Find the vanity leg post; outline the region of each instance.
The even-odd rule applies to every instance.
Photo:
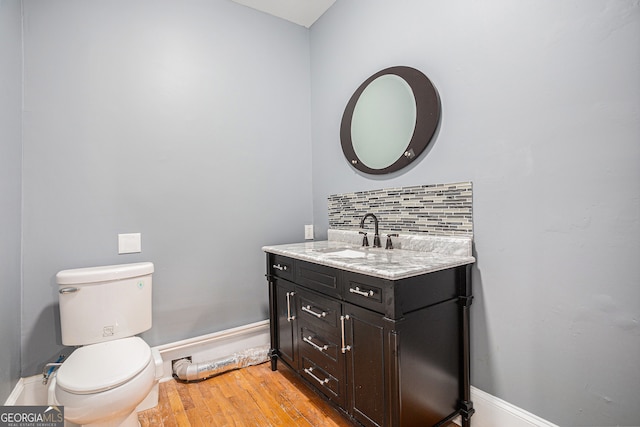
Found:
[[[267,253],[267,271],[269,272],[266,276],[268,281],[269,301],[269,310],[270,342],[271,347],[268,353],[268,357],[270,358],[272,372],[277,370],[277,324],[276,326],[277,318],[276,295],[275,283],[270,273],[269,257]]]
[[[468,265],[459,269],[458,285],[460,322],[460,335],[461,355],[460,362],[461,376],[459,410],[462,420],[462,427],[471,427],[470,418],[475,412],[470,394],[470,308],[473,299],[471,277],[471,266]]]
[[[277,351],[273,348],[269,350],[268,357],[270,358],[271,368],[272,371],[276,371],[277,369]]]

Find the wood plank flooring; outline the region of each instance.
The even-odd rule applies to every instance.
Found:
[[[228,372],[201,382],[186,384],[172,380],[159,384],[159,406],[138,414],[141,427],[155,427],[170,426],[187,427],[191,426],[220,427],[264,427],[270,426],[279,427],[291,426],[316,427],[345,427],[353,425],[335,409],[315,394],[290,371],[279,364],[277,372],[272,372],[268,363]]]
[[[159,387],[159,402],[156,407],[138,414],[141,427],[188,427],[192,426],[215,427],[285,427],[289,426],[316,427],[352,427],[353,425],[333,407],[313,392],[283,364],[279,362],[277,371],[272,372],[268,362],[256,366],[230,371],[204,381],[187,384],[173,380],[161,383]],[[458,427],[458,424],[450,423],[447,427]]]

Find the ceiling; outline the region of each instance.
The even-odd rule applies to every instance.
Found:
[[[336,0],[232,0],[232,1],[289,21],[308,28],[327,10],[331,7]]]

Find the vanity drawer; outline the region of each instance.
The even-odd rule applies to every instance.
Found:
[[[343,290],[344,300],[359,306],[373,310],[380,313],[385,313],[384,301],[385,295],[385,289],[393,289],[387,280],[381,279],[349,272],[345,272],[343,276]]]
[[[340,337],[328,336],[321,331],[314,330],[313,328],[305,325],[302,325],[300,329],[300,337],[302,348],[304,348],[313,351],[308,351],[309,354],[318,354],[326,358],[334,363],[337,363],[341,350],[339,339],[334,339]]]
[[[296,311],[301,325],[306,325],[318,332],[322,331],[327,338],[336,339],[340,336],[340,325],[341,305],[340,301],[334,300],[303,289],[296,286],[297,294]]]
[[[341,346],[339,337],[328,336],[321,331],[316,330],[303,324],[300,328],[299,345],[300,353],[305,357],[311,360],[317,365],[335,377],[340,379],[340,366]]]
[[[339,285],[339,278],[340,270],[322,265],[301,261],[296,262],[297,283],[318,291],[326,295],[333,296],[339,298],[341,295]]]
[[[300,372],[303,377],[317,389],[332,401],[336,402],[340,405],[344,405],[344,398],[343,383],[336,377],[323,369],[307,357],[302,357],[301,364],[301,368]]]
[[[268,261],[268,270],[272,275],[283,278],[288,280],[293,281],[294,277],[294,260],[291,258],[275,254],[269,254]]]

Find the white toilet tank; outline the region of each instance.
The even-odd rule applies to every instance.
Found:
[[[62,337],[62,344],[69,346],[87,345],[136,335],[151,328],[152,324],[152,274],[155,268],[151,262],[74,269],[61,271],[55,276],[59,287],[59,301]]]

